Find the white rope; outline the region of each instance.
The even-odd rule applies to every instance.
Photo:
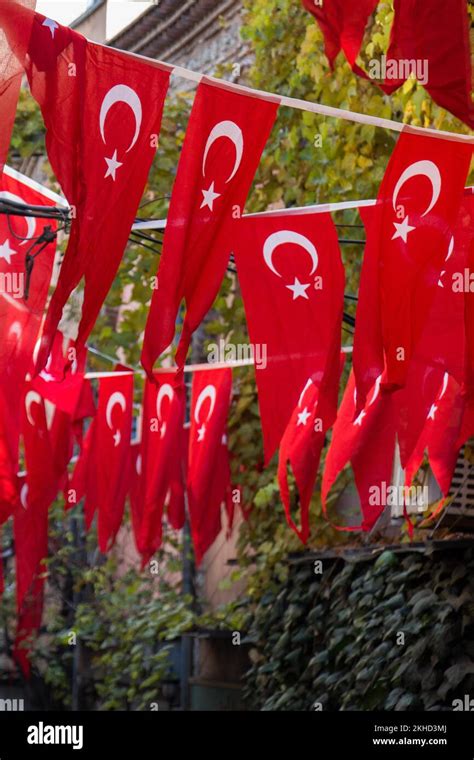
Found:
[[[171,69],[173,75],[186,80],[199,83],[203,80],[218,87],[228,89],[262,99],[281,103],[280,105],[321,115],[373,126],[399,132],[403,130],[429,136],[459,141],[464,141],[474,144],[474,135],[459,134],[430,128],[413,126],[392,120],[328,106],[300,99],[280,95],[242,85],[207,75],[179,66],[175,66],[132,52],[107,46],[117,52],[146,62],[160,68]],[[101,47],[106,47],[100,43],[90,42]]]
[[[227,362],[209,362],[207,363],[184,365],[184,373],[193,373],[197,371],[201,371],[248,366],[253,366],[255,362],[253,358],[248,359],[238,360]],[[105,377],[115,377],[135,375],[145,376],[144,370],[128,370],[126,371],[105,371],[89,372],[84,375],[85,379],[97,379]],[[159,367],[152,372],[155,374],[163,374],[176,372],[177,368],[173,366],[171,367]],[[345,346],[341,348],[342,352],[347,354],[352,353],[353,346]]]

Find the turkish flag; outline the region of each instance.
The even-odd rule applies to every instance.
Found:
[[[424,427],[428,415],[433,404],[435,403],[444,374],[441,368],[431,366],[415,358],[409,364],[406,383],[403,388],[393,393],[392,397],[397,424],[397,433],[401,466],[405,467],[415,448]]]
[[[25,675],[29,675],[29,666],[27,642],[40,626],[43,604],[43,594],[45,567],[43,562],[47,555],[48,543],[48,510],[57,493],[58,482],[55,471],[44,403],[37,391],[31,389],[30,385],[26,384],[24,398],[23,421],[22,428],[25,453],[26,477],[18,480],[19,502],[14,513],[14,527],[16,562],[17,592],[17,611],[18,617],[17,634],[14,647],[14,656],[22,668]]]
[[[26,478],[18,478],[19,501],[14,512],[14,537],[15,545],[16,579],[17,631],[14,647],[14,657],[21,667],[26,677],[30,675],[29,644],[40,626],[42,617],[46,568],[44,561],[48,554],[48,504],[46,499],[34,499]]]
[[[171,527],[175,530],[181,530],[184,526],[186,518],[185,501],[185,485],[187,477],[187,457],[189,441],[188,431],[183,426],[180,431],[177,453],[177,456],[171,461],[171,472],[169,488],[165,504],[167,519]]]
[[[62,332],[57,331],[50,354],[44,369],[32,380],[32,387],[37,390],[44,398],[52,403],[58,409],[74,418],[80,418],[79,408],[82,402],[88,395],[82,388],[88,384],[84,377],[87,354],[85,347],[77,353],[70,341],[64,354],[64,344]]]
[[[25,16],[24,8],[34,11],[36,4],[36,0],[2,0],[0,11],[0,119],[2,126],[0,133],[0,176],[7,158],[16,112],[17,103],[24,71],[25,60],[31,33],[33,18],[33,12]],[[3,20],[6,13],[12,24],[16,25],[21,33],[11,39],[5,32]]]
[[[33,507],[37,504],[48,507],[56,497],[58,486],[54,465],[54,461],[44,402],[38,392],[32,389],[28,382],[24,389],[22,432],[25,452],[26,476],[26,484],[28,491],[28,502]]]
[[[339,361],[339,375],[325,378],[319,387],[309,377],[301,393],[296,407],[289,422],[281,441],[278,466],[278,479],[283,503],[288,524],[296,533],[302,542],[306,543],[310,533],[309,518],[309,507],[319,466],[322,449],[324,445],[327,432],[336,418],[339,386],[339,377],[344,365],[345,356],[341,351]],[[301,527],[297,526],[291,514],[290,493],[288,482],[288,463],[291,465],[299,495],[301,522]]]
[[[84,509],[85,525],[87,530],[89,530],[98,507],[98,484],[97,475],[98,471],[95,465],[97,460],[96,431],[96,423],[95,417],[88,428],[83,440],[80,453],[73,472],[70,482],[69,490],[71,498],[67,500],[66,509],[72,508],[85,498]]]
[[[133,491],[132,504],[136,529],[136,544],[145,564],[161,545],[162,539],[162,523],[163,511],[166,499],[172,499],[172,515],[179,523],[179,504],[174,500],[179,498],[179,484],[183,482],[182,463],[182,446],[185,405],[185,386],[174,388],[175,373],[158,374],[155,378],[155,382],[145,381],[138,481]]]
[[[186,315],[176,356],[178,367],[184,364],[191,335],[211,307],[223,279],[228,261],[235,220],[241,214],[263,150],[276,117],[279,102],[276,98],[264,99],[235,91],[224,85],[216,85],[203,79],[198,86],[181,154],[168,215],[158,275],[158,289],[154,290],[146,328],[141,362],[150,377],[154,362],[173,340],[177,315],[182,298],[186,303]]]
[[[465,401],[461,391],[461,386],[446,372],[443,377],[441,385],[425,419],[425,424],[417,442],[416,447],[405,467],[405,478],[408,485],[412,482],[414,475],[422,463],[425,451],[428,452],[430,466],[444,496],[448,495],[449,490],[460,447],[459,440],[465,407]]]
[[[454,238],[454,253],[461,249],[465,257],[461,260],[457,276],[457,283],[453,278],[451,288],[457,290],[457,298],[463,300],[465,309],[466,370],[464,390],[471,405],[474,401],[474,199],[473,188],[468,188],[465,193],[459,216]]]
[[[98,518],[98,537],[99,547],[102,552],[108,551],[114,542],[122,521],[126,495],[129,489],[128,475],[129,471],[129,454],[132,423],[133,401],[133,375],[120,375],[103,377],[99,381],[99,396],[97,412],[94,422],[95,428],[95,456],[88,465],[95,469],[97,482]]]
[[[414,352],[415,358],[423,363],[447,372],[460,384],[464,385],[466,381],[466,330],[469,334],[469,319],[465,327],[466,316],[470,295],[465,291],[464,280],[465,272],[468,265],[469,250],[473,243],[474,237],[473,214],[474,210],[473,197],[470,190],[465,190],[453,234],[449,243],[435,291],[431,308],[423,331]]]
[[[34,260],[28,297],[25,301],[26,270],[25,258],[34,238],[40,236],[48,224],[54,232],[58,224],[53,220],[42,220],[28,217],[0,215],[0,331],[2,338],[0,345],[0,524],[12,513],[16,499],[16,480],[20,431],[22,398],[25,378],[30,366],[50,283],[56,247],[55,243],[49,243]],[[0,198],[20,203],[42,206],[50,206],[51,202],[47,194],[21,174],[5,166],[0,182]]]
[[[390,485],[392,481],[396,436],[396,418],[391,394],[381,391],[382,379],[381,375],[370,390],[368,401],[356,417],[356,394],[354,374],[351,372],[333,429],[331,443],[329,447],[325,462],[322,483],[322,499],[324,511],[327,515],[328,494],[338,475],[347,463],[351,463],[356,486],[360,497],[362,520],[360,526],[343,527],[342,530],[369,530],[373,527],[383,510],[384,505],[371,503],[371,488],[378,487],[382,493],[384,486]]]
[[[323,33],[325,42],[325,52],[331,67],[334,68],[334,62],[341,48],[354,71],[360,74],[360,69],[355,63],[360,50],[364,34],[370,16],[375,10],[379,0],[334,0],[303,0],[304,7],[315,17]]]
[[[61,267],[59,278],[48,309],[37,365],[39,371],[45,365],[64,306],[71,293],[84,277],[84,299],[77,340],[78,348],[85,343],[117,271],[156,150],[164,101],[169,81],[170,67],[159,63],[150,64],[110,48],[89,42],[75,31],[59,25],[47,26],[43,16],[35,14],[29,50],[27,73],[32,94],[40,105],[47,131],[46,142],[48,155],[54,172],[74,212],[69,242]],[[10,35],[18,34],[17,29],[11,29]]]
[[[232,388],[232,371],[228,368],[222,369],[195,371],[193,378],[191,406],[190,411],[191,423],[189,435],[189,447],[187,484],[191,529],[197,565],[201,563],[203,557],[221,531],[221,507],[224,502],[229,514],[231,489],[230,480],[230,471],[225,465],[225,452],[227,448],[227,420]]]
[[[409,73],[405,66],[400,70],[404,62],[414,62],[414,75],[417,75],[417,66],[423,66],[417,77],[436,103],[470,126],[474,129],[474,107],[471,97],[471,82],[472,78],[469,31],[470,21],[466,0],[450,0],[449,4],[442,0],[431,0],[430,4],[423,0],[394,0],[394,18],[391,30],[389,47],[386,55],[387,71],[385,81],[381,85],[382,89],[389,94],[402,85]],[[398,68],[389,74],[389,65],[393,66],[392,61]]]
[[[250,339],[254,347],[255,369],[264,442],[265,463],[269,462],[278,446],[303,390],[310,379],[318,389],[323,381],[337,392],[339,380],[340,347],[344,289],[344,271],[341,260],[337,236],[330,214],[309,212],[300,214],[283,213],[244,217],[234,231],[234,253],[245,309]],[[257,348],[262,358],[257,360]]]
[[[353,362],[358,392],[358,412],[362,409],[369,389],[387,365],[385,386],[392,390],[405,385],[409,364],[427,323],[462,201],[464,185],[472,155],[472,145],[458,140],[421,135],[406,128],[401,134],[388,164],[375,207],[369,207],[372,218],[367,227],[367,240],[361,275],[355,333]]]

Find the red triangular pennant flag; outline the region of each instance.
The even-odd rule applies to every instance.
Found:
[[[400,136],[385,173],[371,221],[367,229],[367,242],[361,276],[354,343],[354,368],[358,393],[358,411],[362,409],[369,389],[387,365],[385,383],[387,388],[394,389],[405,384],[408,367],[427,322],[462,200],[463,190],[472,154],[472,144],[455,139],[446,139],[414,133],[407,128]]]
[[[329,214],[309,212],[301,214],[282,213],[243,218],[235,230],[233,247],[244,303],[251,342],[254,348],[255,369],[264,442],[266,464],[275,452],[309,377],[318,389],[323,381],[337,393],[339,378],[340,344],[344,289],[344,274],[335,227]]]
[[[204,80],[198,86],[173,188],[158,276],[158,289],[154,290],[145,333],[142,362],[150,377],[156,358],[170,346],[174,336],[176,319],[181,301],[186,301],[186,315],[176,358],[179,367],[184,364],[191,335],[211,307],[224,276],[230,253],[233,223],[241,214],[264,147],[275,119],[278,107],[277,99],[267,100],[234,91],[224,85],[217,86]]]
[[[85,282],[84,299],[77,343],[80,348],[90,333],[119,265],[157,146],[164,100],[168,87],[170,68],[160,63],[150,64],[107,47],[89,42],[75,32],[59,25],[47,26],[43,16],[35,14],[27,70],[31,91],[41,108],[47,131],[46,141],[48,154],[53,169],[74,212],[70,238],[47,315],[37,364],[38,370],[44,368],[66,300],[84,277]],[[14,27],[9,34],[14,37],[17,31]]]
[[[187,482],[191,529],[197,564],[201,562],[204,555],[216,538],[222,528],[221,507],[224,502],[229,509],[230,475],[228,468],[222,466],[223,446],[227,448],[227,417],[229,409],[232,386],[232,370],[226,369],[202,370],[194,373],[190,414],[191,422],[189,437],[189,462]]]

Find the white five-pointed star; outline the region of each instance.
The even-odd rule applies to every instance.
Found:
[[[56,21],[53,20],[48,18],[45,18],[42,25],[50,30],[53,39],[55,35],[55,31],[58,27],[59,26]]]
[[[221,196],[221,194],[215,192],[214,187],[215,189],[214,181],[212,181],[210,186],[208,190],[202,190],[203,198],[200,208],[207,206],[213,212],[213,204],[215,199]]]
[[[363,410],[362,410],[357,418],[353,423],[355,425],[356,425],[360,426],[364,417],[366,416],[366,412]]]
[[[117,150],[115,150],[113,156],[110,158],[104,157],[108,167],[106,174],[105,173],[104,178],[111,176],[115,182],[116,176],[116,172],[119,167],[123,165],[122,163],[117,161]]]
[[[18,252],[14,250],[10,247],[10,242],[7,238],[1,246],[0,244],[0,259],[5,259],[9,265],[11,262],[11,256],[17,254]]]
[[[121,438],[121,434],[119,430],[117,430],[113,437],[114,443],[114,447],[116,447],[120,444]]]
[[[438,286],[442,288],[444,288],[444,283],[443,285],[442,279],[444,275],[446,272],[446,270],[442,270],[440,274],[440,277],[438,281]]]
[[[309,300],[309,297],[306,291],[309,287],[309,284],[303,284],[299,281],[297,277],[295,277],[294,285],[286,285],[286,288],[293,292],[293,300],[296,300],[299,296]]]
[[[205,430],[206,432],[206,426],[203,424],[198,430],[198,436],[197,441],[200,442],[204,440]]]
[[[308,418],[311,416],[307,409],[307,407],[305,407],[302,412],[298,413],[298,416],[297,425],[306,425],[307,423]]]
[[[401,223],[397,223],[393,222],[396,232],[392,235],[392,240],[399,238],[400,237],[406,244],[408,234],[416,228],[413,226],[409,225],[408,216],[406,216]]]
[[[434,420],[435,418],[435,414],[438,408],[435,404],[432,404],[432,405],[427,416],[427,419],[431,419]]]
[[[166,422],[163,422],[160,428],[160,439],[163,439],[165,435],[166,431]]]

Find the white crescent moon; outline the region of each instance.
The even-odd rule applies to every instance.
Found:
[[[446,258],[445,257],[445,262],[447,262],[451,256],[453,252],[454,248],[454,236],[452,236],[450,240],[450,241]]]
[[[382,377],[382,374],[377,377],[375,383],[373,396],[368,404],[369,407],[374,403],[378,396],[379,395]]]
[[[208,153],[211,147],[216,140],[222,137],[226,137],[234,143],[236,153],[234,166],[232,172],[226,181],[227,184],[235,175],[241,163],[243,152],[243,145],[244,141],[242,132],[239,126],[233,121],[226,120],[220,122],[213,127],[208,137],[203,156],[202,171],[203,177],[205,174],[205,170]]]
[[[374,384],[374,392],[370,401],[366,405],[367,408],[371,406],[375,401],[379,395],[382,377],[381,373],[377,378]],[[354,400],[354,405],[357,406],[357,388],[354,388],[353,398]]]
[[[198,398],[195,409],[194,414],[195,423],[199,423],[200,421],[199,417],[202,405],[206,399],[210,399],[210,408],[207,416],[206,421],[210,419],[214,409],[216,401],[216,389],[213,385],[209,384],[202,390]]]
[[[114,406],[119,405],[124,413],[126,406],[126,401],[124,395],[120,392],[113,392],[108,401],[106,409],[106,422],[109,428],[113,431],[111,416]]]
[[[439,197],[441,189],[441,177],[439,169],[434,162],[427,160],[420,160],[407,167],[402,173],[395,187],[393,195],[393,209],[396,209],[398,195],[405,182],[411,178],[417,176],[425,176],[430,180],[432,187],[432,198],[428,207],[421,216],[424,216],[429,213],[436,203]]]
[[[311,378],[309,378],[303,390],[300,395],[298,402],[298,407],[302,408],[301,407],[302,405],[302,401],[307,390],[312,384],[312,382]]]
[[[446,392],[449,380],[449,376],[448,372],[445,372],[443,378],[442,384],[442,388],[438,400],[442,399]]]
[[[26,509],[28,508],[27,500],[28,492],[28,484],[24,483],[20,491],[20,502],[23,508]]]
[[[130,108],[134,115],[136,127],[134,136],[131,143],[126,152],[130,151],[137,141],[141,126],[142,120],[142,107],[140,99],[136,92],[128,86],[123,84],[119,84],[112,87],[106,94],[102,102],[99,119],[100,123],[100,130],[103,142],[106,143],[104,131],[105,123],[109,110],[115,103],[122,102],[126,103]]]
[[[29,239],[21,241],[20,245],[24,245],[35,235],[36,229],[36,219],[33,217],[23,217],[27,225],[27,232],[26,237]],[[10,200],[19,203],[23,204],[26,202],[21,197],[8,191],[0,191],[0,197],[6,200]]]
[[[310,255],[312,262],[312,267],[310,275],[314,273],[318,264],[318,256],[316,248],[310,240],[300,233],[288,230],[283,230],[271,234],[266,240],[263,249],[263,255],[266,264],[273,273],[280,277],[281,275],[274,266],[272,258],[275,250],[278,246],[287,243],[292,243],[301,247]]]
[[[25,408],[28,421],[33,427],[35,424],[35,422],[31,415],[31,405],[34,403],[41,403],[41,395],[36,391],[32,390],[28,391],[25,397]]]
[[[156,403],[156,410],[157,416],[159,421],[162,421],[161,412],[161,405],[164,398],[168,398],[170,402],[172,401],[174,394],[173,388],[170,384],[166,383],[160,386],[157,396]]]

